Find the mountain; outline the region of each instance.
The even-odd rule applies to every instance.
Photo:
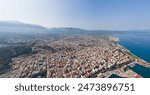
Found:
[[[73,27],[69,28],[47,28],[39,25],[29,24],[17,21],[0,21],[0,33],[15,33],[20,34],[18,33],[25,34],[30,34],[35,33],[33,34],[40,33],[65,33],[69,34],[67,33],[71,34],[69,33],[73,34],[71,33],[75,34],[73,33],[77,34],[88,33],[92,33],[92,35],[94,31],[94,33],[107,34],[111,34],[117,32],[117,33],[121,31],[117,31],[103,30],[88,30],[77,28],[71,28]]]
[[[0,21],[0,32],[5,33],[22,33],[20,34],[24,33],[22,34],[31,33],[42,33],[47,32],[47,28],[37,25],[29,24],[24,23],[16,21]]]

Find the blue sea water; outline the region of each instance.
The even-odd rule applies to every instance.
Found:
[[[115,35],[120,38],[119,44],[120,44],[129,50],[134,54],[139,57],[150,63],[150,31],[148,32],[144,32],[140,31],[142,32],[129,32]]]
[[[137,32],[133,32],[121,33],[114,36],[118,37],[120,39],[119,44],[120,44],[129,50],[134,54],[139,57],[150,63],[150,30],[149,32],[139,31]],[[146,78],[150,78],[150,68],[147,68],[143,66],[139,65],[136,65],[132,68],[130,68],[134,71],[139,74],[143,77]]]
[[[137,64],[136,63],[134,67],[131,67],[131,69],[140,75],[145,78],[150,78],[150,68],[147,68],[141,65]]]
[[[108,78],[124,78],[115,74],[113,74]]]

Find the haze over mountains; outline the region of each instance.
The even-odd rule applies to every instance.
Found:
[[[28,24],[16,21],[7,21],[3,22],[0,22],[0,32],[4,32],[2,33],[7,32],[13,33],[11,32],[16,33],[42,33],[47,31],[47,29],[46,28],[41,26]]]
[[[17,21],[0,21],[0,45],[4,45],[13,44],[13,46],[16,42],[16,44],[25,43],[31,43],[31,41],[37,41],[41,39],[42,38],[47,38],[51,37],[51,38],[55,37],[56,38],[63,37],[65,35],[70,35],[74,34],[78,35],[82,34],[93,35],[110,35],[118,33],[124,33],[138,31],[148,32],[150,30],[139,30],[141,29],[125,31],[107,30],[88,30],[77,28],[71,28],[67,27],[63,28],[48,28],[43,26],[31,24],[29,24]]]
[[[118,33],[125,33],[129,32],[140,31],[140,30],[122,31],[108,30],[88,30],[77,28],[49,28],[38,25],[30,24],[25,23],[17,21],[0,21],[0,45],[11,45],[23,43],[25,43],[32,44],[30,43],[34,41],[34,42],[44,38],[56,38],[63,37],[65,35],[70,35],[74,34],[78,35],[82,34],[91,35],[110,35]],[[150,31],[148,30],[142,30],[144,32]]]
[[[88,30],[77,28],[63,27],[65,28],[49,28],[42,26],[33,24],[29,24],[18,21],[13,21],[9,20],[11,21],[0,21],[0,32],[7,33],[5,32],[10,33],[24,33],[22,34],[27,33],[45,33],[50,32],[54,33],[65,32],[76,32],[80,33],[81,31],[84,32],[82,31],[86,32],[84,31],[88,32],[91,31],[95,32],[99,31],[100,33],[100,31],[107,32],[114,32],[114,31],[118,32],[118,30]],[[150,31],[150,30],[146,29],[136,29],[134,30],[127,30],[130,31],[142,31],[140,30],[145,31]],[[122,31],[126,31],[124,30],[119,30]]]

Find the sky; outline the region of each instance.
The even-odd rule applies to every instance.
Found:
[[[150,0],[0,0],[0,21],[6,21],[10,20],[19,21],[32,24],[36,24],[48,27],[74,27],[86,29],[95,29],[116,30],[123,30],[144,29],[150,29]]]

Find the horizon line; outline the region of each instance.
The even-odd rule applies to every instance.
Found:
[[[40,24],[38,23],[34,23],[28,22],[17,20],[0,20],[0,22],[14,23],[17,22],[19,25],[19,23],[22,24],[20,23],[25,24],[32,25],[41,26],[42,27],[51,29],[56,28],[75,28],[84,30],[97,31],[101,30],[106,31],[132,31],[145,30],[149,30],[150,32],[150,29],[146,28],[132,29],[101,29],[103,28],[95,29],[97,28],[93,29],[89,29],[81,27],[67,26],[59,26],[53,27],[52,25],[52,27],[45,25]]]

